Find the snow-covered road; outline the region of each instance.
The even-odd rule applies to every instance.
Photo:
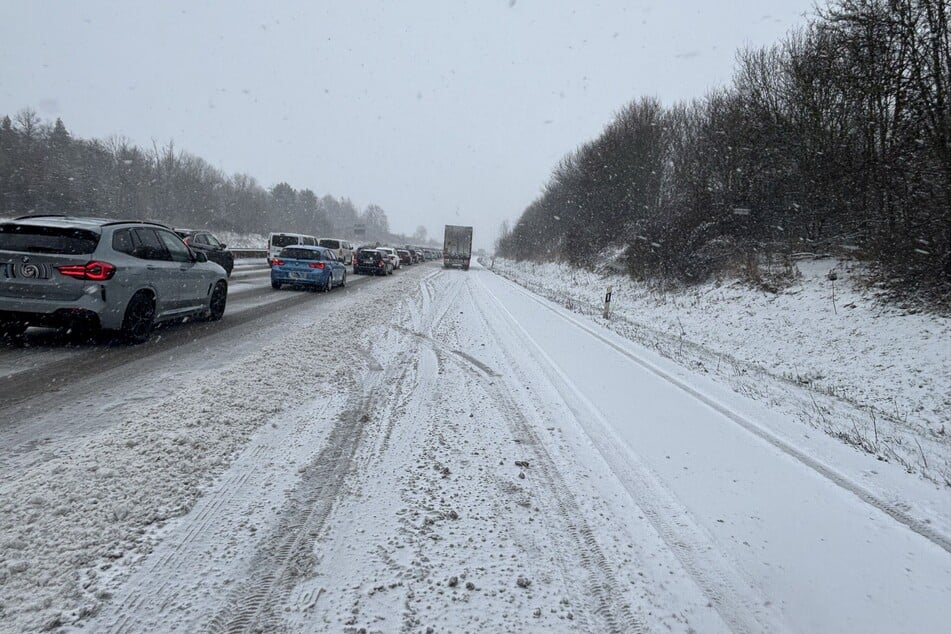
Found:
[[[87,631],[589,631],[593,632],[684,631],[932,632],[951,623],[951,505],[948,494],[849,448],[799,433],[802,428],[482,269],[447,271],[428,265],[325,297],[234,329],[237,340],[225,351],[190,352],[185,345],[113,380],[105,407],[84,396],[79,407],[60,399],[55,410],[31,411],[31,398],[15,405],[31,441],[0,429],[5,481],[0,489],[0,630],[23,631],[45,627]],[[63,431],[90,411],[95,422],[75,436]],[[164,384],[145,387],[149,375]]]

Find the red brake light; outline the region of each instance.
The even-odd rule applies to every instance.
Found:
[[[282,260],[278,259],[275,258],[272,262],[272,266],[282,266],[286,263]]]
[[[323,269],[325,266],[324,262],[313,262],[309,263],[309,265],[310,269],[311,268]]]
[[[63,275],[79,279],[94,281],[105,281],[111,279],[116,271],[116,267],[109,263],[98,261],[91,261],[83,265],[65,265],[56,267],[59,272]]]

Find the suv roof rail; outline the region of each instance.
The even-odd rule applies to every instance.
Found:
[[[160,222],[150,220],[132,219],[110,219],[94,217],[73,216],[66,214],[30,214],[13,218],[14,221],[34,219],[51,218],[56,218],[73,219],[90,223],[99,224],[99,226],[110,226],[120,224],[147,224],[161,227],[172,230],[170,226]]]
[[[62,217],[60,218],[69,217],[65,214],[28,214],[14,218],[14,220],[22,220],[35,218],[54,217]]]
[[[136,219],[128,219],[124,220],[116,220],[103,223],[103,226],[109,226],[121,224],[144,224],[158,226],[174,231],[171,226],[156,221]]]

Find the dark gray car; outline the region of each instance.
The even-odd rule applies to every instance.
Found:
[[[29,326],[64,327],[78,325],[119,331],[129,341],[139,343],[148,339],[154,325],[162,321],[199,316],[214,320],[221,319],[225,309],[228,288],[225,270],[201,253],[195,253],[168,227],[156,223],[59,216],[28,216],[0,224],[0,337],[19,335]]]
[[[200,230],[174,228],[175,233],[194,251],[204,253],[207,259],[218,264],[224,268],[228,277],[230,277],[234,267],[234,256],[227,248],[227,244],[221,243],[211,232]]]

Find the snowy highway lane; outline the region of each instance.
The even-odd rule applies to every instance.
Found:
[[[930,493],[931,506],[910,511],[888,499],[890,466],[859,458],[847,447],[825,447],[820,459],[772,414],[476,266],[466,273],[423,266],[246,324],[232,331],[230,348],[198,355],[177,347],[113,378],[115,395],[77,408],[61,400],[54,411],[17,403],[22,427],[36,430],[94,413],[95,425],[76,437],[58,434],[7,444],[0,501],[0,630],[62,629],[78,631],[529,631],[940,632],[951,619],[951,563],[946,532],[948,495]],[[855,475],[863,469],[889,481],[877,488]]]
[[[933,518],[910,518],[881,494],[779,435],[763,422],[777,418],[741,397],[731,393],[498,278],[482,276],[478,281],[512,331],[509,349],[519,344],[529,351],[633,499],[734,630],[861,631],[940,631],[951,613],[951,541],[945,531],[932,529],[932,523],[945,527],[951,506],[943,491]],[[856,460],[854,450],[838,447],[843,464]],[[871,457],[864,457],[869,470],[886,470]]]

